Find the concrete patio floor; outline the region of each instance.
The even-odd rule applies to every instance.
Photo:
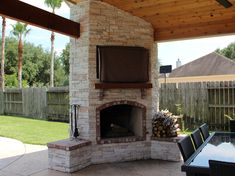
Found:
[[[76,173],[68,174],[47,169],[48,162],[47,159],[47,147],[45,146],[24,144],[22,142],[12,139],[0,137],[0,176],[107,176],[111,175],[114,176],[185,176],[185,174],[180,171],[181,162],[170,162],[158,160],[145,160],[129,162],[107,164],[93,165],[86,168]]]

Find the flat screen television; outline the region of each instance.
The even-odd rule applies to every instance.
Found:
[[[100,79],[100,82],[109,83],[144,83],[149,81],[149,53],[148,49],[142,47],[122,46],[97,46],[97,78]]]

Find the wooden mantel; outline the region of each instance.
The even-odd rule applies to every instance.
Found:
[[[62,17],[46,11],[18,0],[0,0],[0,16],[4,16],[11,19],[21,21],[25,23],[39,27],[56,32],[72,37],[77,38],[80,36],[80,24],[78,23]]]
[[[151,89],[153,87],[152,84],[153,83],[96,83],[95,85],[95,89],[100,89],[99,99],[102,100],[104,97],[104,91],[108,89],[140,89],[141,97],[143,100],[146,95],[146,89]]]
[[[147,89],[152,88],[152,84],[150,83],[96,83],[95,85],[95,89]]]

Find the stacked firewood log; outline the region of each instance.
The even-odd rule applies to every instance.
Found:
[[[177,124],[177,120],[176,116],[174,116],[167,110],[161,111],[155,114],[152,120],[152,136],[155,137],[173,137],[177,136],[177,131],[179,131],[179,124]]]

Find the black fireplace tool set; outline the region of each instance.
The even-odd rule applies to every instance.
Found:
[[[74,139],[77,139],[80,134],[78,129],[78,125],[77,122],[79,115],[78,117],[79,113],[78,114],[80,106],[81,105],[74,104],[72,106],[71,104],[70,111],[71,109],[70,118],[70,123],[71,127],[70,128],[72,136]]]

